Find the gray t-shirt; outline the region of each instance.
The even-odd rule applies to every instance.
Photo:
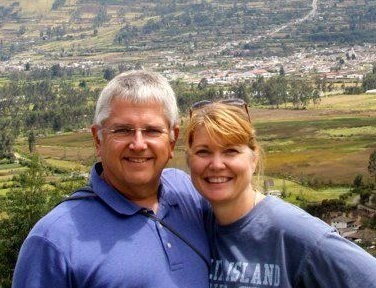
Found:
[[[358,246],[340,236],[333,227],[331,227],[319,219],[310,215],[303,210],[276,197],[268,196],[246,215],[234,223],[224,226],[216,225],[213,214],[209,215],[208,228],[210,240],[212,247],[212,263],[210,277],[210,288],[225,288],[236,287],[240,288],[258,287],[326,287],[330,288],[359,287],[376,287],[376,259]]]

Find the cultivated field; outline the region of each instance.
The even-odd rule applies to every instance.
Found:
[[[376,147],[376,95],[342,95],[323,98],[320,105],[304,110],[276,109],[261,109],[251,108],[252,119],[257,130],[259,140],[265,152],[265,179],[274,179],[275,186],[271,189],[282,190],[284,186],[293,203],[297,195],[311,201],[320,201],[324,199],[337,198],[348,190],[356,175],[361,174],[365,180],[369,179],[367,168],[369,156]],[[43,137],[37,139],[36,151],[44,158],[49,166],[65,171],[87,172],[96,159],[95,152],[89,131]],[[4,164],[0,168],[0,191],[4,194],[11,182],[13,172],[21,171],[19,167],[8,167]],[[172,167],[177,167],[187,171],[184,149],[181,136],[173,158],[168,165]],[[16,148],[21,152],[27,152],[27,146],[25,140],[20,139]],[[315,190],[305,187],[307,183],[320,188]],[[332,188],[334,183],[338,188]],[[332,187],[328,190],[327,185]],[[184,131],[184,120],[182,127]]]
[[[311,181],[342,184],[351,183],[357,174],[368,175],[367,169],[369,156],[376,147],[376,95],[343,95],[324,98],[320,106],[301,111],[281,110],[254,110],[254,120],[259,137],[266,152],[266,172],[271,174],[292,175],[296,178],[301,179],[307,178]]]

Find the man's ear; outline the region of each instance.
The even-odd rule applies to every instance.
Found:
[[[170,141],[170,158],[171,160],[174,156],[174,148],[177,142],[178,137],[179,135],[180,129],[178,125],[176,125],[173,129],[174,138],[175,139]]]
[[[99,135],[99,127],[96,125],[92,125],[91,127],[91,131],[95,147],[96,151],[96,154],[99,158],[100,154],[101,141],[100,139],[98,133]]]

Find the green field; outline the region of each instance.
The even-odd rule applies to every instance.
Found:
[[[300,184],[295,182],[277,178],[273,178],[274,186],[269,189],[274,190],[285,191],[286,197],[285,195],[287,201],[298,205],[301,201],[300,199],[304,199],[309,202],[320,202],[325,199],[338,199],[340,195],[344,194],[349,192],[349,187],[344,186],[340,187],[331,187],[319,189],[314,189],[303,186]]]
[[[324,98],[319,106],[305,110],[275,109],[256,109],[251,107],[252,120],[256,128],[259,140],[265,152],[265,176],[277,179],[275,189],[282,190],[282,178],[294,181],[285,181],[287,192],[290,193],[289,201],[294,202],[297,195],[303,196],[310,201],[320,201],[324,199],[338,198],[342,194],[347,192],[356,175],[361,174],[365,180],[369,179],[367,168],[369,156],[376,147],[376,111],[373,107],[376,96],[363,94],[358,96],[350,95],[341,95]],[[70,133],[37,138],[36,150],[45,160],[48,165],[66,171],[88,172],[91,165],[95,160],[95,151],[89,130],[85,132]],[[169,163],[169,167],[177,167],[187,171],[184,149],[181,136],[175,151],[175,157]],[[0,167],[0,181],[11,181],[11,167]],[[24,139],[18,141],[17,149],[25,153],[28,149]],[[350,109],[345,103],[357,98],[362,101],[353,101]],[[303,185],[310,184],[317,188],[312,190]],[[364,107],[371,107],[367,111]]]
[[[272,122],[263,120],[255,121],[261,143],[266,153],[266,167],[268,173],[284,175],[293,175],[296,177],[310,177],[317,178],[324,182],[330,182],[341,184],[345,183],[350,184],[356,174],[362,174],[367,177],[367,168],[369,155],[376,147],[374,140],[376,135],[374,125],[376,118],[358,116],[342,118],[309,120],[294,120],[276,121]]]
[[[356,174],[362,174],[366,179],[369,175],[367,169],[369,156],[376,148],[376,94],[362,94],[360,95],[340,95],[323,98],[320,105],[304,110],[262,109],[251,109],[252,118],[256,128],[260,142],[265,151],[266,157],[266,174],[286,176],[291,176],[297,179],[314,181],[324,184],[351,184]]]
[[[0,164],[0,196],[3,195],[10,190],[10,187],[12,187],[14,183],[12,180],[14,176],[26,170],[27,168],[23,167],[20,165],[16,163],[12,163],[8,164],[7,163],[4,163]]]

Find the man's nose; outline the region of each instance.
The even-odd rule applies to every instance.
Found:
[[[138,129],[134,131],[134,135],[131,137],[133,137],[129,146],[129,149],[141,151],[139,150],[144,150],[147,148],[147,144],[143,135],[142,130],[141,130]]]

